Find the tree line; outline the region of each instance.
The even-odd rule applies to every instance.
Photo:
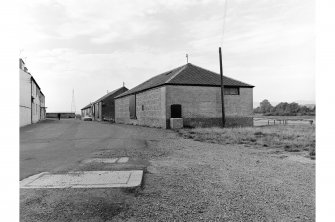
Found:
[[[260,101],[260,106],[254,109],[254,113],[259,113],[268,116],[292,116],[311,115],[311,116],[315,115],[315,106],[312,108],[303,105],[299,105],[299,104],[294,102],[292,103],[282,102],[276,105],[277,106],[272,106],[270,102],[266,99],[261,102]]]

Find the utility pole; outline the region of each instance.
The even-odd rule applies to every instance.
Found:
[[[74,90],[73,88],[72,95],[71,110],[71,112],[77,113],[76,112],[75,99],[74,94]]]
[[[221,96],[222,112],[222,128],[226,127],[225,126],[225,117],[224,100],[224,91],[223,78],[222,61],[221,47],[219,47],[219,52],[220,68],[221,84]]]

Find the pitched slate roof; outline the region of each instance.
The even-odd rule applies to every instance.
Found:
[[[187,64],[174,69],[155,76],[139,85],[125,92],[120,95],[114,98],[117,98],[147,90],[152,88],[164,85],[184,85],[207,86],[221,86],[221,78],[219,74],[213,72],[200,67],[194,65],[190,63]],[[234,79],[224,76],[223,77],[223,82],[224,86],[255,87],[253,86]]]
[[[91,107],[91,103],[87,105],[80,110],[83,110]]]
[[[118,91],[122,89],[122,88],[126,88],[124,89],[129,90],[127,88],[123,86],[124,87],[117,88],[119,89],[113,90],[113,91],[108,93],[100,98],[94,102],[92,103],[94,104],[99,102],[110,96],[111,96],[117,92]]]
[[[91,104],[94,104],[99,102],[105,99],[106,98],[110,97],[108,96],[113,96],[113,94],[114,94],[120,90],[124,88],[127,90],[128,90],[127,88],[123,86],[124,87],[117,88],[119,89],[113,90],[114,91],[108,93],[100,98],[94,102],[89,104],[83,108],[82,107],[82,111],[83,109],[87,109],[87,108],[91,107]]]

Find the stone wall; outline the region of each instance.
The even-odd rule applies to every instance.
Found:
[[[129,106],[129,98],[128,96],[120,98],[115,99],[115,119],[116,123],[122,123],[147,126],[166,128],[165,106],[165,87],[161,87],[149,90],[136,94],[136,119],[130,119]]]
[[[220,87],[211,87],[189,86],[166,86],[167,97],[166,98],[166,111],[167,121],[171,116],[170,106],[174,104],[182,104],[182,116],[184,120],[184,127],[193,127],[200,126],[204,127],[215,126],[221,126],[221,118],[222,114],[221,109],[221,94]],[[225,105],[226,125],[227,127],[234,126],[252,126],[253,124],[251,116],[253,112],[253,88],[240,88],[240,95],[225,95]]]

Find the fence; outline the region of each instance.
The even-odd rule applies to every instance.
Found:
[[[315,120],[313,119],[296,119],[278,118],[254,118],[254,126],[279,125],[315,125]]]

